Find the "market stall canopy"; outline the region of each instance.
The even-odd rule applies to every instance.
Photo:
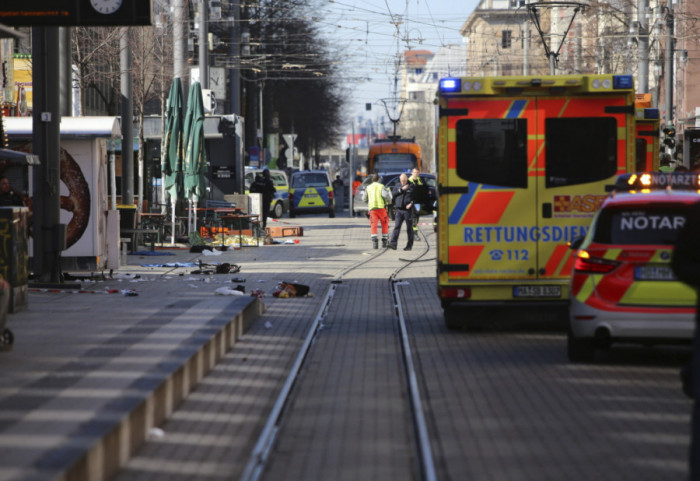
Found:
[[[61,136],[74,138],[85,137],[97,137],[117,139],[122,137],[120,125],[117,117],[107,116],[88,116],[84,117],[61,117],[60,131]],[[4,117],[5,132],[9,137],[24,138],[28,138],[32,136],[33,123],[33,117]]]
[[[8,160],[14,163],[30,165],[40,165],[39,157],[36,155],[12,150],[8,149],[0,149],[0,160]]]

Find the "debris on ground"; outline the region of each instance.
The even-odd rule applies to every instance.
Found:
[[[278,285],[276,290],[273,292],[273,296],[281,298],[298,297],[303,297],[309,295],[309,286],[301,284],[291,283],[287,282],[283,282]]]
[[[214,293],[218,295],[233,295],[240,296],[244,294],[244,293],[237,289],[231,289],[228,287],[222,287],[215,290]]]

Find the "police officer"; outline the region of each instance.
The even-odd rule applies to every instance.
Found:
[[[413,193],[414,205],[412,209],[412,227],[414,234],[414,239],[418,241],[421,239],[418,233],[419,214],[420,206],[428,201],[428,194],[427,187],[420,177],[420,170],[417,168],[413,168],[410,176],[407,181],[413,186]]]
[[[371,182],[362,194],[363,201],[367,202],[368,206],[370,222],[372,244],[374,249],[378,249],[378,224],[381,223],[382,235],[382,247],[387,247],[389,227],[389,218],[386,209],[386,205],[392,200],[388,190],[380,181],[379,175],[375,173],[372,176]]]
[[[395,226],[389,244],[389,248],[396,250],[401,227],[404,221],[406,222],[408,239],[407,246],[403,249],[406,251],[411,251],[414,240],[414,234],[412,222],[414,206],[413,197],[413,193],[414,185],[408,182],[408,178],[406,174],[400,174],[400,183],[393,187],[392,192],[395,214]]]

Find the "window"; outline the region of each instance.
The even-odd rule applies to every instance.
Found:
[[[637,172],[648,170],[646,168],[647,144],[646,139],[642,138],[636,138],[635,141],[636,149],[635,164],[635,168]]]
[[[280,173],[272,173],[271,175],[271,179],[275,187],[285,187],[287,186],[287,182],[285,177],[284,174]]]
[[[512,42],[512,31],[510,30],[503,30],[502,33],[502,48],[506,49],[511,48]]]
[[[521,188],[527,188],[527,119],[492,119],[474,120],[464,119],[458,121],[456,126],[457,148],[457,172],[460,177],[469,181],[493,185]]]
[[[651,205],[643,207],[612,207],[602,211],[596,224],[596,229],[594,235],[594,242],[609,244],[648,245],[671,245],[675,244],[677,237],[685,222],[685,217],[687,209],[682,206],[658,205]]]
[[[545,120],[545,131],[546,187],[550,188],[592,182],[606,179],[614,176],[617,170],[617,123],[613,117],[594,118],[549,118]]]
[[[324,174],[318,173],[306,173],[301,175],[295,176],[293,180],[293,187],[296,188],[319,187],[326,187],[330,185],[327,176]]]

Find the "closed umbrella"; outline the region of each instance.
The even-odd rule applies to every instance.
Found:
[[[188,96],[188,105],[185,118],[184,133],[185,156],[183,169],[185,174],[184,183],[184,191],[190,202],[191,222],[192,228],[189,232],[196,231],[196,208],[198,199],[203,198],[205,194],[205,175],[207,171],[207,161],[204,142],[204,111],[201,87],[200,82],[193,82],[190,88]]]
[[[184,197],[184,185],[183,170],[184,156],[183,119],[184,111],[181,78],[175,78],[172,83],[166,106],[166,127],[162,150],[162,157],[161,166],[164,192],[168,194],[171,204],[171,220],[172,224],[171,235],[171,241],[174,245],[176,205],[177,200]]]

